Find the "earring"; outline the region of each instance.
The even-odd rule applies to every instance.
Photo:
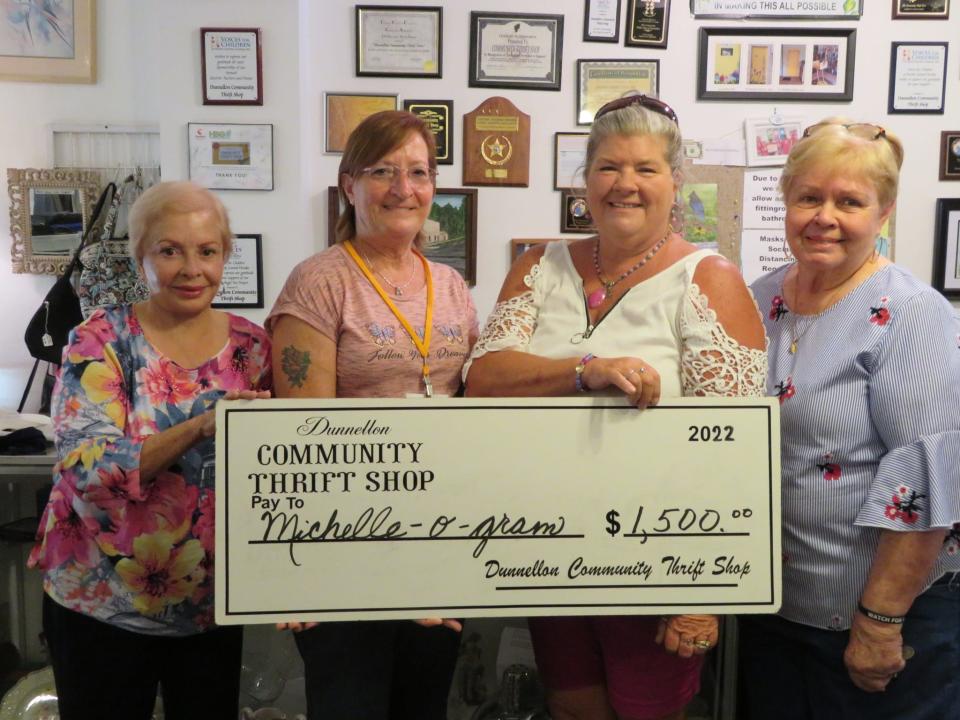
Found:
[[[785,238],[784,238],[782,242],[782,252],[785,260],[790,261],[794,259],[794,257],[789,247]]]
[[[675,201],[672,206],[670,213],[669,230],[674,233],[678,234],[682,234],[684,227],[682,210],[680,204]]]

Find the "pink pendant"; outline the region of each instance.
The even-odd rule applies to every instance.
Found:
[[[607,293],[605,289],[601,288],[589,294],[587,300],[588,306],[590,309],[594,309],[600,306],[607,298]]]

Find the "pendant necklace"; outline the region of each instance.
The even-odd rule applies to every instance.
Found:
[[[394,290],[394,295],[398,297],[402,297],[406,288],[414,279],[416,267],[414,259],[411,255],[411,266],[410,273],[406,281],[400,284],[388,278],[376,268],[361,247],[360,251],[367,266],[383,280],[389,285],[393,286]]]
[[[434,296],[432,277],[428,262],[424,256],[418,252],[414,251],[414,255],[420,260],[423,268],[426,287],[426,301],[424,323],[424,335],[422,339],[416,332],[410,322],[393,302],[377,280],[365,262],[355,248],[351,241],[343,241],[343,246],[361,271],[406,331],[421,357],[422,361],[422,376],[424,384],[424,393],[427,398],[433,397],[433,388],[428,359],[430,350],[433,320]]]
[[[790,333],[791,341],[789,348],[790,355],[797,354],[799,342],[809,329],[814,326],[823,313],[821,313],[813,317],[800,333],[796,333],[797,317],[797,313],[791,313]]]
[[[593,262],[596,275],[602,286],[588,295],[587,302],[589,308],[594,309],[600,306],[607,298],[611,290],[619,283],[646,264],[663,246],[670,236],[669,230],[667,234],[657,242],[643,258],[619,276],[616,280],[610,281],[605,278],[600,267],[599,246],[600,239],[597,237],[593,252]]]

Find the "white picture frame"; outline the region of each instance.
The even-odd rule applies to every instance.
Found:
[[[791,149],[802,137],[804,126],[804,120],[796,117],[774,119],[768,118],[748,118],[744,120],[746,160],[748,166],[783,166]]]
[[[223,190],[273,190],[273,124],[197,123],[188,123],[189,178],[208,189]]]

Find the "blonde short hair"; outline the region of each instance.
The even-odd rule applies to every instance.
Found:
[[[803,138],[791,149],[780,180],[780,189],[786,199],[798,178],[816,169],[840,175],[861,177],[872,185],[882,208],[890,207],[897,198],[899,175],[904,155],[903,145],[897,136],[878,125],[856,122],[840,117],[831,117],[808,128]]]
[[[233,235],[230,227],[228,213],[219,198],[209,190],[195,183],[188,181],[168,181],[156,184],[144,192],[132,206],[128,219],[129,233],[129,252],[138,264],[142,262],[153,227],[168,215],[207,210],[212,211],[216,216],[225,259],[229,257],[232,250]]]

